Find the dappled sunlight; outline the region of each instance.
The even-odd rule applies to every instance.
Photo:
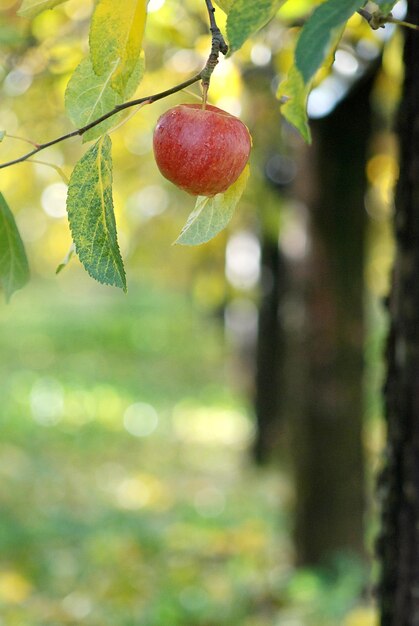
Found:
[[[221,444],[231,446],[242,447],[249,443],[252,432],[252,427],[249,419],[237,412],[220,408],[218,409],[202,406],[189,406],[186,401],[183,405],[177,405],[173,411],[173,420],[176,435],[183,441],[204,443],[212,445],[217,445]]]
[[[0,600],[4,603],[19,604],[25,601],[32,592],[32,586],[26,578],[16,571],[0,571]]]
[[[285,512],[289,496],[286,478],[257,476],[244,460],[253,435],[253,425],[240,401],[227,390],[222,372],[224,357],[221,333],[215,333],[214,322],[193,317],[185,299],[175,296],[170,306],[170,297],[143,287],[116,309],[114,297],[106,297],[89,323],[85,303],[78,297],[39,286],[39,297],[21,294],[31,299],[31,317],[22,309],[3,308],[0,313],[2,350],[10,355],[7,373],[1,380],[3,402],[3,441],[0,447],[0,475],[3,483],[0,540],[5,565],[11,558],[18,568],[0,567],[0,595],[8,625],[29,617],[43,624],[99,623],[112,625],[132,613],[143,615],[147,626],[151,623],[149,616],[166,603],[170,616],[225,614],[226,624],[243,623],[258,612],[254,600],[265,595],[265,585],[258,582],[261,574],[277,566],[276,534],[278,493]],[[164,336],[166,327],[174,328],[163,344],[150,345],[149,324],[151,317]],[[282,513],[281,559],[291,559]],[[199,348],[188,342],[188,334],[200,327],[203,339]],[[20,328],[17,352],[12,336]],[[170,377],[176,377],[176,386],[172,389]],[[123,342],[117,329],[123,325]]]
[[[115,501],[118,507],[129,510],[146,509],[159,512],[163,512],[170,508],[174,503],[172,495],[168,487],[154,476],[145,474],[140,474],[123,478],[115,487],[114,493]]]

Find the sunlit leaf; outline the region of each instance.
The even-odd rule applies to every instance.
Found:
[[[2,142],[6,135],[6,131],[2,130],[0,130],[0,142]]]
[[[28,262],[23,243],[18,230],[12,213],[3,195],[0,192],[0,283],[8,301],[15,291],[23,287],[29,279],[29,269]]]
[[[112,71],[99,77],[94,72],[90,58],[84,59],[75,70],[68,84],[65,96],[66,109],[70,118],[77,127],[83,127],[111,110],[117,105],[130,98],[135,91],[144,74],[144,54],[140,55],[122,96],[111,87]],[[119,122],[124,113],[119,113],[83,134],[83,141],[89,141],[99,137]]]
[[[292,0],[292,2],[288,1],[281,7],[278,13],[278,18],[281,20],[295,20],[304,19],[307,15],[311,13],[313,9],[313,5],[318,4],[318,1],[314,2],[311,0]]]
[[[18,14],[24,17],[30,18],[34,17],[45,10],[52,9],[68,0],[23,0],[20,8]]]
[[[302,76],[297,68],[293,65],[285,81],[280,84],[277,94],[278,99],[284,100],[281,105],[281,111],[283,115],[300,133],[307,143],[311,143],[311,135],[308,122],[307,109],[307,101],[310,88],[310,85],[305,85]]]
[[[175,243],[185,245],[198,245],[207,242],[227,226],[241,197],[246,186],[249,174],[249,168],[247,165],[238,179],[227,191],[222,194],[218,194],[212,197],[198,196],[194,210],[190,215],[179,237]]]
[[[126,283],[125,272],[118,244],[112,196],[112,172],[111,139],[106,135],[89,149],[77,164],[71,176],[68,193],[67,204],[68,217],[75,247],[80,260],[90,275],[101,283],[117,286],[126,291]]]
[[[298,40],[295,53],[295,57],[296,65],[302,76],[304,83],[308,84],[311,79],[320,67],[329,54],[331,45],[335,38],[336,30],[340,28],[357,10],[365,4],[364,0],[328,0],[316,8],[311,16],[304,26]]]
[[[235,0],[232,5],[229,12],[227,22],[227,34],[231,51],[239,49],[248,38],[254,34],[268,22],[275,14],[285,0],[259,0],[256,2],[249,2],[249,0]]]
[[[146,17],[146,0],[126,0],[122,2],[116,2],[112,0],[98,0],[93,14],[90,32],[90,50],[94,72],[99,76],[107,75],[112,71],[111,85],[120,95],[124,95],[129,79],[135,68],[141,51]]]

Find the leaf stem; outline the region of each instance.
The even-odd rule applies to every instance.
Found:
[[[26,159],[28,163],[29,162],[46,166],[51,168],[55,170],[60,176],[64,182],[68,187],[69,184],[69,179],[62,169],[58,166],[52,163],[45,161],[34,159]]]
[[[10,134],[6,132],[5,137],[11,138],[17,140],[27,143],[35,147],[36,149],[39,145],[37,143],[27,138]]]

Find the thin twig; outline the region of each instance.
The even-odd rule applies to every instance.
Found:
[[[209,16],[210,24],[210,28],[211,32],[219,30],[215,19],[215,9],[213,5],[211,0],[205,0]]]
[[[374,30],[385,27],[386,23],[388,23],[392,17],[391,13],[385,15],[379,11],[375,11],[372,13],[366,10],[361,8],[356,12],[360,15],[367,21],[370,27]]]
[[[419,31],[419,25],[414,24],[400,20],[397,19],[391,16],[390,15],[387,19],[388,22],[411,29]]]
[[[201,73],[202,75],[203,103],[203,108],[205,109],[207,99],[207,95],[211,76],[218,62],[220,52],[224,55],[226,55],[228,51],[228,46],[220,30],[217,25],[215,18],[215,10],[211,0],[205,0],[210,22],[210,29],[212,36],[212,42],[211,51],[206,64]]]
[[[377,30],[379,28],[384,28],[387,23],[392,23],[404,27],[419,31],[419,25],[413,24],[393,17],[392,12],[386,15],[378,11],[371,13],[366,10],[361,8],[356,12],[360,15],[365,19],[373,30]]]

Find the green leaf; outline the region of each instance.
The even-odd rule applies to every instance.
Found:
[[[259,0],[255,1],[243,0],[234,0],[229,12],[227,22],[227,35],[229,42],[231,52],[240,48],[246,40],[264,26],[275,14],[285,0]]]
[[[295,53],[295,57],[296,65],[302,76],[304,83],[308,84],[311,79],[320,67],[330,52],[331,45],[335,38],[336,30],[340,28],[357,10],[365,4],[365,0],[328,0],[316,8],[311,16],[304,26],[298,40]]]
[[[112,195],[112,172],[111,139],[106,135],[91,147],[76,165],[70,179],[67,201],[67,209],[70,227],[77,254],[88,273],[99,282],[119,287],[126,291],[126,280],[124,267],[118,245]]]
[[[180,235],[174,243],[185,245],[198,245],[207,242],[224,229],[231,219],[246,186],[249,174],[249,168],[247,165],[235,183],[225,192],[211,197],[203,196],[198,196],[194,210],[190,215]]]
[[[68,0],[23,0],[20,8],[18,14],[23,17],[30,18],[34,17],[45,10],[54,8],[60,4],[61,4]]]
[[[291,68],[286,79],[279,86],[277,96],[281,103],[281,111],[284,116],[291,124],[295,126],[307,143],[311,143],[311,135],[308,122],[307,109],[307,102],[313,81],[312,78],[306,85],[295,63]],[[344,25],[334,29],[330,45],[329,53],[323,63],[323,68],[327,68],[331,67],[334,61],[335,52],[341,38],[344,29]]]
[[[286,80],[280,84],[277,94],[278,99],[283,100],[281,107],[281,111],[283,115],[300,133],[307,143],[311,143],[311,135],[308,122],[307,109],[307,100],[310,89],[310,85],[305,85],[302,77],[296,66],[293,66],[290,71]]]
[[[115,0],[98,0],[93,14],[90,32],[90,50],[94,72],[99,76],[107,75],[112,71],[111,87],[123,96],[130,77],[135,69],[141,50],[146,18],[146,0],[124,0],[124,2],[115,2]]]
[[[235,0],[215,0],[216,4],[227,14],[228,14],[234,1]]]
[[[2,142],[6,135],[6,131],[2,130],[0,130],[0,142]]]
[[[100,77],[95,74],[90,58],[84,59],[75,70],[68,84],[65,96],[65,101],[67,113],[76,127],[81,127],[100,117],[131,97],[135,91],[144,74],[145,63],[143,54],[141,54],[122,96],[111,87],[112,70]],[[83,136],[83,141],[89,141],[99,137],[116,125],[124,115],[123,111],[88,131]]]
[[[399,0],[374,0],[375,4],[379,6],[381,12],[385,15],[387,15],[392,9],[398,1]]]
[[[29,269],[28,262],[24,246],[15,222],[14,217],[2,194],[0,194],[0,283],[5,293],[7,302],[14,292],[24,286],[29,279]]]

